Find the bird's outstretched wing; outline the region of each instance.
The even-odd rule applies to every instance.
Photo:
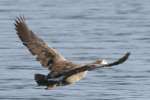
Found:
[[[121,64],[125,62],[128,58],[130,54],[128,51],[124,56],[115,61],[111,63],[101,65],[99,64],[89,64],[82,66],[81,67],[66,71],[67,72],[59,73],[56,77],[55,75],[56,78],[62,76],[63,76],[63,79],[65,79],[71,76],[72,75],[82,72],[86,71],[86,70],[90,71],[96,69],[105,67],[109,67]]]
[[[63,56],[58,53],[55,49],[51,48],[49,48],[47,44],[41,39],[38,37],[28,28],[26,23],[25,22],[25,18],[23,17],[18,17],[15,21],[15,28],[17,32],[18,37],[20,38],[23,43],[28,49],[31,53],[32,55],[36,56],[36,59],[41,63],[43,67],[49,68],[51,64],[53,64],[55,62],[59,61],[63,61],[66,59]]]

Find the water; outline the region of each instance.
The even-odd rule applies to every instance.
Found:
[[[81,100],[149,100],[150,96],[150,68],[149,64],[150,60],[150,20],[150,0],[40,0],[0,0],[0,100],[5,100],[74,100],[80,99]],[[58,88],[54,90],[45,90],[44,87],[38,87],[34,81],[33,77],[34,73],[47,73],[48,71],[41,67],[41,65],[37,62],[35,60],[21,43],[16,35],[13,24],[15,18],[20,15],[23,15],[27,18],[27,22],[30,28],[46,41],[51,46],[57,48],[66,58],[78,63],[90,62],[98,58],[104,58],[110,61],[112,61],[121,56],[127,51],[130,51],[132,54],[129,60],[123,64],[112,68],[105,68],[97,70],[98,71],[89,72],[87,77],[76,84]]]

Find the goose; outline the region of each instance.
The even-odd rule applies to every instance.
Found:
[[[109,63],[104,59],[99,59],[93,62],[86,64],[76,64],[66,59],[55,49],[49,46],[31,30],[28,27],[26,23],[26,20],[24,16],[20,16],[15,19],[15,24],[14,22],[16,32],[18,37],[19,37],[22,42],[24,46],[26,46],[30,53],[34,56],[35,56],[36,60],[40,62],[41,65],[45,68],[49,70],[49,73],[46,75],[40,74],[38,73],[34,75],[35,82],[40,86],[46,86],[47,89],[51,89],[58,86],[63,86],[75,83],[85,77],[87,72],[90,71],[101,68],[105,67],[109,67],[121,64],[127,60],[130,54],[130,52],[125,53],[122,57],[111,63]]]

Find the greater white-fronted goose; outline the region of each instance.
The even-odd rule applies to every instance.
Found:
[[[15,28],[17,32],[18,37],[19,37],[23,44],[24,45],[26,46],[31,53],[32,55],[36,56],[36,60],[40,62],[43,67],[47,68],[50,72],[46,75],[39,74],[35,74],[35,81],[36,81],[38,85],[47,86],[48,89],[58,86],[68,85],[76,82],[82,79],[88,71],[89,71],[103,67],[109,67],[120,64],[127,60],[130,54],[129,52],[127,53],[122,57],[116,61],[112,63],[108,63],[104,60],[97,60],[94,62],[88,64],[82,65],[78,64],[74,64],[74,63],[64,58],[56,49],[49,47],[48,46],[43,40],[38,37],[28,28],[26,23],[25,22],[25,18],[23,17],[18,17],[15,21]]]

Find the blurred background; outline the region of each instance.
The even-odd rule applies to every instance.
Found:
[[[37,0],[0,0],[0,99],[5,100],[50,100],[78,100],[76,99],[85,100],[149,100],[150,96],[150,67],[149,65],[150,59],[150,1],[148,0]],[[128,61],[121,65],[110,68],[105,68],[90,72],[88,74],[86,78],[73,85],[63,87],[59,87],[53,90],[45,90],[44,87],[38,87],[34,81],[34,73],[49,73],[46,69],[42,68],[40,64],[36,62],[34,58],[22,44],[16,34],[14,24],[15,18],[23,15],[26,17],[27,23],[32,30],[52,47],[56,48],[68,59],[72,60],[77,63],[83,63],[92,61],[99,58],[104,58],[110,62],[120,57],[129,50],[131,55]]]

